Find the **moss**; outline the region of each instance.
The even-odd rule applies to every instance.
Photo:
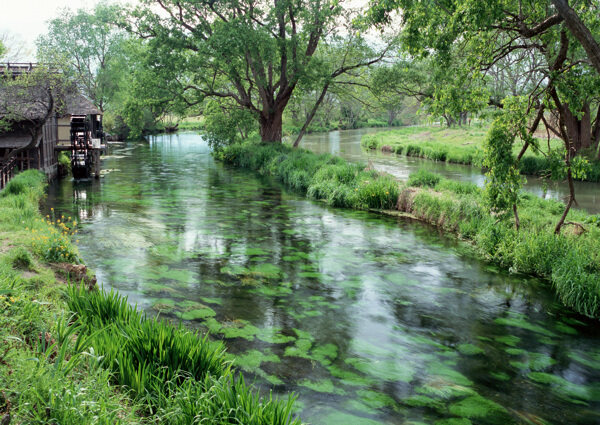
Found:
[[[424,407],[439,411],[443,410],[445,406],[440,400],[436,400],[426,396],[422,395],[414,395],[403,400],[403,402],[409,406],[416,407]]]
[[[349,358],[344,361],[358,370],[374,378],[376,378],[382,381],[401,382],[408,383],[412,381],[416,372],[413,366],[407,362],[392,360],[375,361],[362,358]]]
[[[444,419],[434,422],[434,425],[472,425],[472,423],[469,419],[465,418],[447,418],[449,419]]]
[[[496,380],[501,381],[508,381],[510,380],[510,376],[504,372],[501,371],[497,372],[491,371],[490,374],[490,376]]]
[[[221,323],[221,328],[219,329],[219,333],[223,334],[225,338],[231,339],[232,338],[241,338],[246,339],[250,341],[254,340],[254,336],[259,332],[259,329],[251,324],[247,321],[243,320],[236,320],[234,321]]]
[[[432,361],[427,366],[427,373],[433,377],[440,377],[446,380],[451,382],[456,385],[461,386],[468,387],[472,385],[472,381],[456,370],[451,368],[447,365],[441,362],[437,361]]]
[[[191,310],[177,313],[177,316],[184,320],[193,320],[204,319],[210,317],[214,317],[217,313],[209,307],[203,307],[205,308]]]
[[[520,341],[520,338],[512,335],[507,335],[503,336],[495,337],[494,340],[503,344],[507,345],[511,347],[515,347]]]
[[[374,420],[338,411],[334,411],[334,412],[326,414],[322,416],[322,423],[329,425],[350,425],[348,424],[357,425],[382,425],[379,421]]]
[[[575,403],[579,403],[593,401],[600,401],[600,388],[596,386],[590,386],[588,387],[570,382],[559,376],[541,372],[530,372],[527,376],[533,381],[543,385],[549,385],[553,393],[566,400]]]
[[[282,272],[281,268],[273,264],[267,263],[262,263],[257,265],[250,267],[249,273],[256,276],[268,279],[275,279],[282,276]]]
[[[344,384],[354,386],[358,386],[362,387],[370,385],[375,382],[372,378],[368,378],[360,375],[354,372],[343,369],[338,366],[334,365],[329,365],[328,369],[331,375],[342,380]]]
[[[281,361],[279,357],[267,349],[263,352],[256,350],[251,350],[233,357],[234,365],[238,366],[247,371],[256,372],[260,367],[262,363],[267,362],[279,363]]]

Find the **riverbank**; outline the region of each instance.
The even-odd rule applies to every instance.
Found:
[[[566,220],[583,226],[570,225],[558,236],[553,234],[553,227],[563,210],[562,204],[525,194],[520,209],[521,229],[518,233],[509,222],[499,222],[487,212],[484,206],[481,190],[474,185],[446,180],[434,175],[413,176],[407,183],[400,184],[391,177],[327,154],[318,155],[302,150],[294,150],[286,146],[245,144],[231,146],[215,155],[225,162],[275,177],[288,187],[315,199],[322,200],[333,206],[360,209],[397,210],[409,213],[422,220],[447,230],[472,243],[483,257],[512,271],[543,277],[549,281],[562,303],[587,316],[600,317],[600,257],[600,230],[595,223],[594,217],[573,209]]]
[[[481,167],[483,158],[483,143],[488,131],[487,126],[476,125],[465,128],[453,128],[430,126],[416,126],[362,136],[361,146],[367,149],[376,150],[432,160]],[[540,154],[536,154],[530,149],[525,154],[519,164],[519,169],[522,174],[537,176],[548,175],[553,166],[552,160]],[[600,161],[590,159],[590,168],[583,181],[600,182]],[[557,139],[550,139],[550,145],[552,149],[559,148],[563,146],[561,141]],[[520,147],[515,147],[514,156],[518,155]],[[539,141],[543,146],[547,146],[547,140]]]
[[[0,236],[2,251],[0,262],[0,415],[2,423],[127,424],[150,423],[190,424],[200,416],[209,423],[232,423],[298,425],[301,421],[292,417],[293,401],[279,402],[270,397],[262,398],[233,371],[220,343],[214,343],[182,327],[147,317],[116,293],[97,290],[93,279],[79,263],[79,253],[71,241],[78,224],[67,217],[41,217],[38,204],[44,197],[45,177],[37,171],[27,171],[14,178],[0,194]],[[83,286],[68,286],[68,281],[84,281]]]

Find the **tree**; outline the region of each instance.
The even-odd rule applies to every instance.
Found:
[[[489,94],[482,77],[470,75],[461,60],[455,57],[453,61],[444,60],[434,57],[408,57],[394,63],[392,66],[379,67],[374,73],[371,84],[376,93],[406,97],[412,97],[418,101],[425,112],[436,119],[443,118],[448,127],[459,126],[466,124],[468,115],[479,112],[488,104]]]
[[[120,18],[119,6],[98,4],[92,13],[81,9],[74,13],[68,9],[63,11],[60,17],[49,21],[49,32],[38,39],[38,56],[42,61],[59,66],[64,74],[75,78],[81,90],[101,111],[105,110],[112,97],[118,89],[122,74],[123,45],[127,34],[113,24]]]
[[[553,0],[554,7],[541,0],[525,2],[515,0],[476,2],[456,0],[414,2],[409,0],[387,0],[373,5],[369,16],[378,23],[389,22],[394,11],[400,10],[403,27],[403,40],[407,49],[415,55],[426,56],[434,52],[440,60],[452,60],[452,52],[459,48],[466,53],[465,68],[475,75],[490,75],[501,61],[509,59],[513,66],[520,66],[531,82],[525,88],[528,101],[527,114],[535,109],[535,127],[542,121],[548,130],[564,142],[564,165],[570,193],[564,213],[555,229],[559,232],[571,206],[576,202],[573,181],[573,160],[579,154],[593,147],[597,149],[600,141],[600,76],[597,65],[597,43],[592,35],[600,29],[600,3],[580,0],[572,1],[570,7],[566,0]],[[527,150],[532,144],[524,140],[523,149]],[[501,106],[497,98],[493,104]]]
[[[316,58],[317,49],[351,27],[352,13],[343,10],[337,0],[261,0],[228,0],[217,2],[202,0],[182,1],[174,0],[143,0],[143,5],[133,12],[134,20],[129,23],[129,29],[147,41],[156,58],[155,67],[170,67],[170,80],[179,83],[179,94],[189,106],[201,104],[207,97],[232,100],[255,116],[259,125],[259,132],[263,142],[282,142],[282,115],[299,84],[315,78],[323,80],[323,63]],[[326,93],[330,81],[347,71],[367,64],[346,62],[342,70],[329,72],[321,93]]]

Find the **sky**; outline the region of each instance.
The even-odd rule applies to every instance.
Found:
[[[102,0],[0,0],[0,35],[6,34],[13,39],[20,40],[25,44],[24,54],[21,60],[26,61],[30,61],[35,60],[35,41],[37,37],[47,31],[47,27],[46,22],[58,16],[59,11],[67,7],[74,10],[82,8],[91,8]]]

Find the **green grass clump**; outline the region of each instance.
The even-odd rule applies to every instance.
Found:
[[[117,293],[102,291],[89,292],[84,287],[72,286],[68,289],[67,304],[77,315],[77,320],[94,351],[103,357],[102,366],[113,372],[117,384],[128,389],[137,401],[142,402],[150,413],[171,417],[177,411],[175,423],[191,424],[199,414],[210,423],[235,424],[239,423],[287,425],[301,423],[291,415],[293,397],[282,403],[270,397],[265,403],[240,377],[235,376],[226,357],[222,343],[211,342],[207,337],[156,318],[149,318]]]
[[[317,200],[322,200],[333,206],[360,209],[394,209],[399,193],[398,183],[390,176],[367,169],[364,165],[352,164],[340,158],[328,154],[318,155],[302,149],[295,149],[284,145],[243,143],[229,146],[217,154],[218,158],[239,167],[251,169],[263,174],[275,177],[288,187]]]
[[[589,317],[600,317],[600,228],[594,224],[585,225],[586,232],[574,232],[575,226],[566,225],[560,235],[554,235],[554,227],[564,210],[564,205],[556,201],[544,200],[529,194],[522,194],[519,209],[521,228],[518,232],[510,220],[499,221],[497,217],[492,216],[486,208],[481,189],[472,184],[447,180],[440,177],[438,181],[422,171],[410,176],[407,187],[421,187],[417,190],[402,190],[399,203],[400,208],[415,215],[419,218],[439,226],[475,243],[478,251],[489,260],[511,270],[549,279],[562,303]],[[593,221],[585,212],[572,209],[567,218],[567,222],[582,223]]]
[[[423,169],[419,169],[417,172],[413,173],[409,176],[408,183],[409,186],[422,187],[434,187],[440,182],[441,178],[438,174],[433,173]]]

